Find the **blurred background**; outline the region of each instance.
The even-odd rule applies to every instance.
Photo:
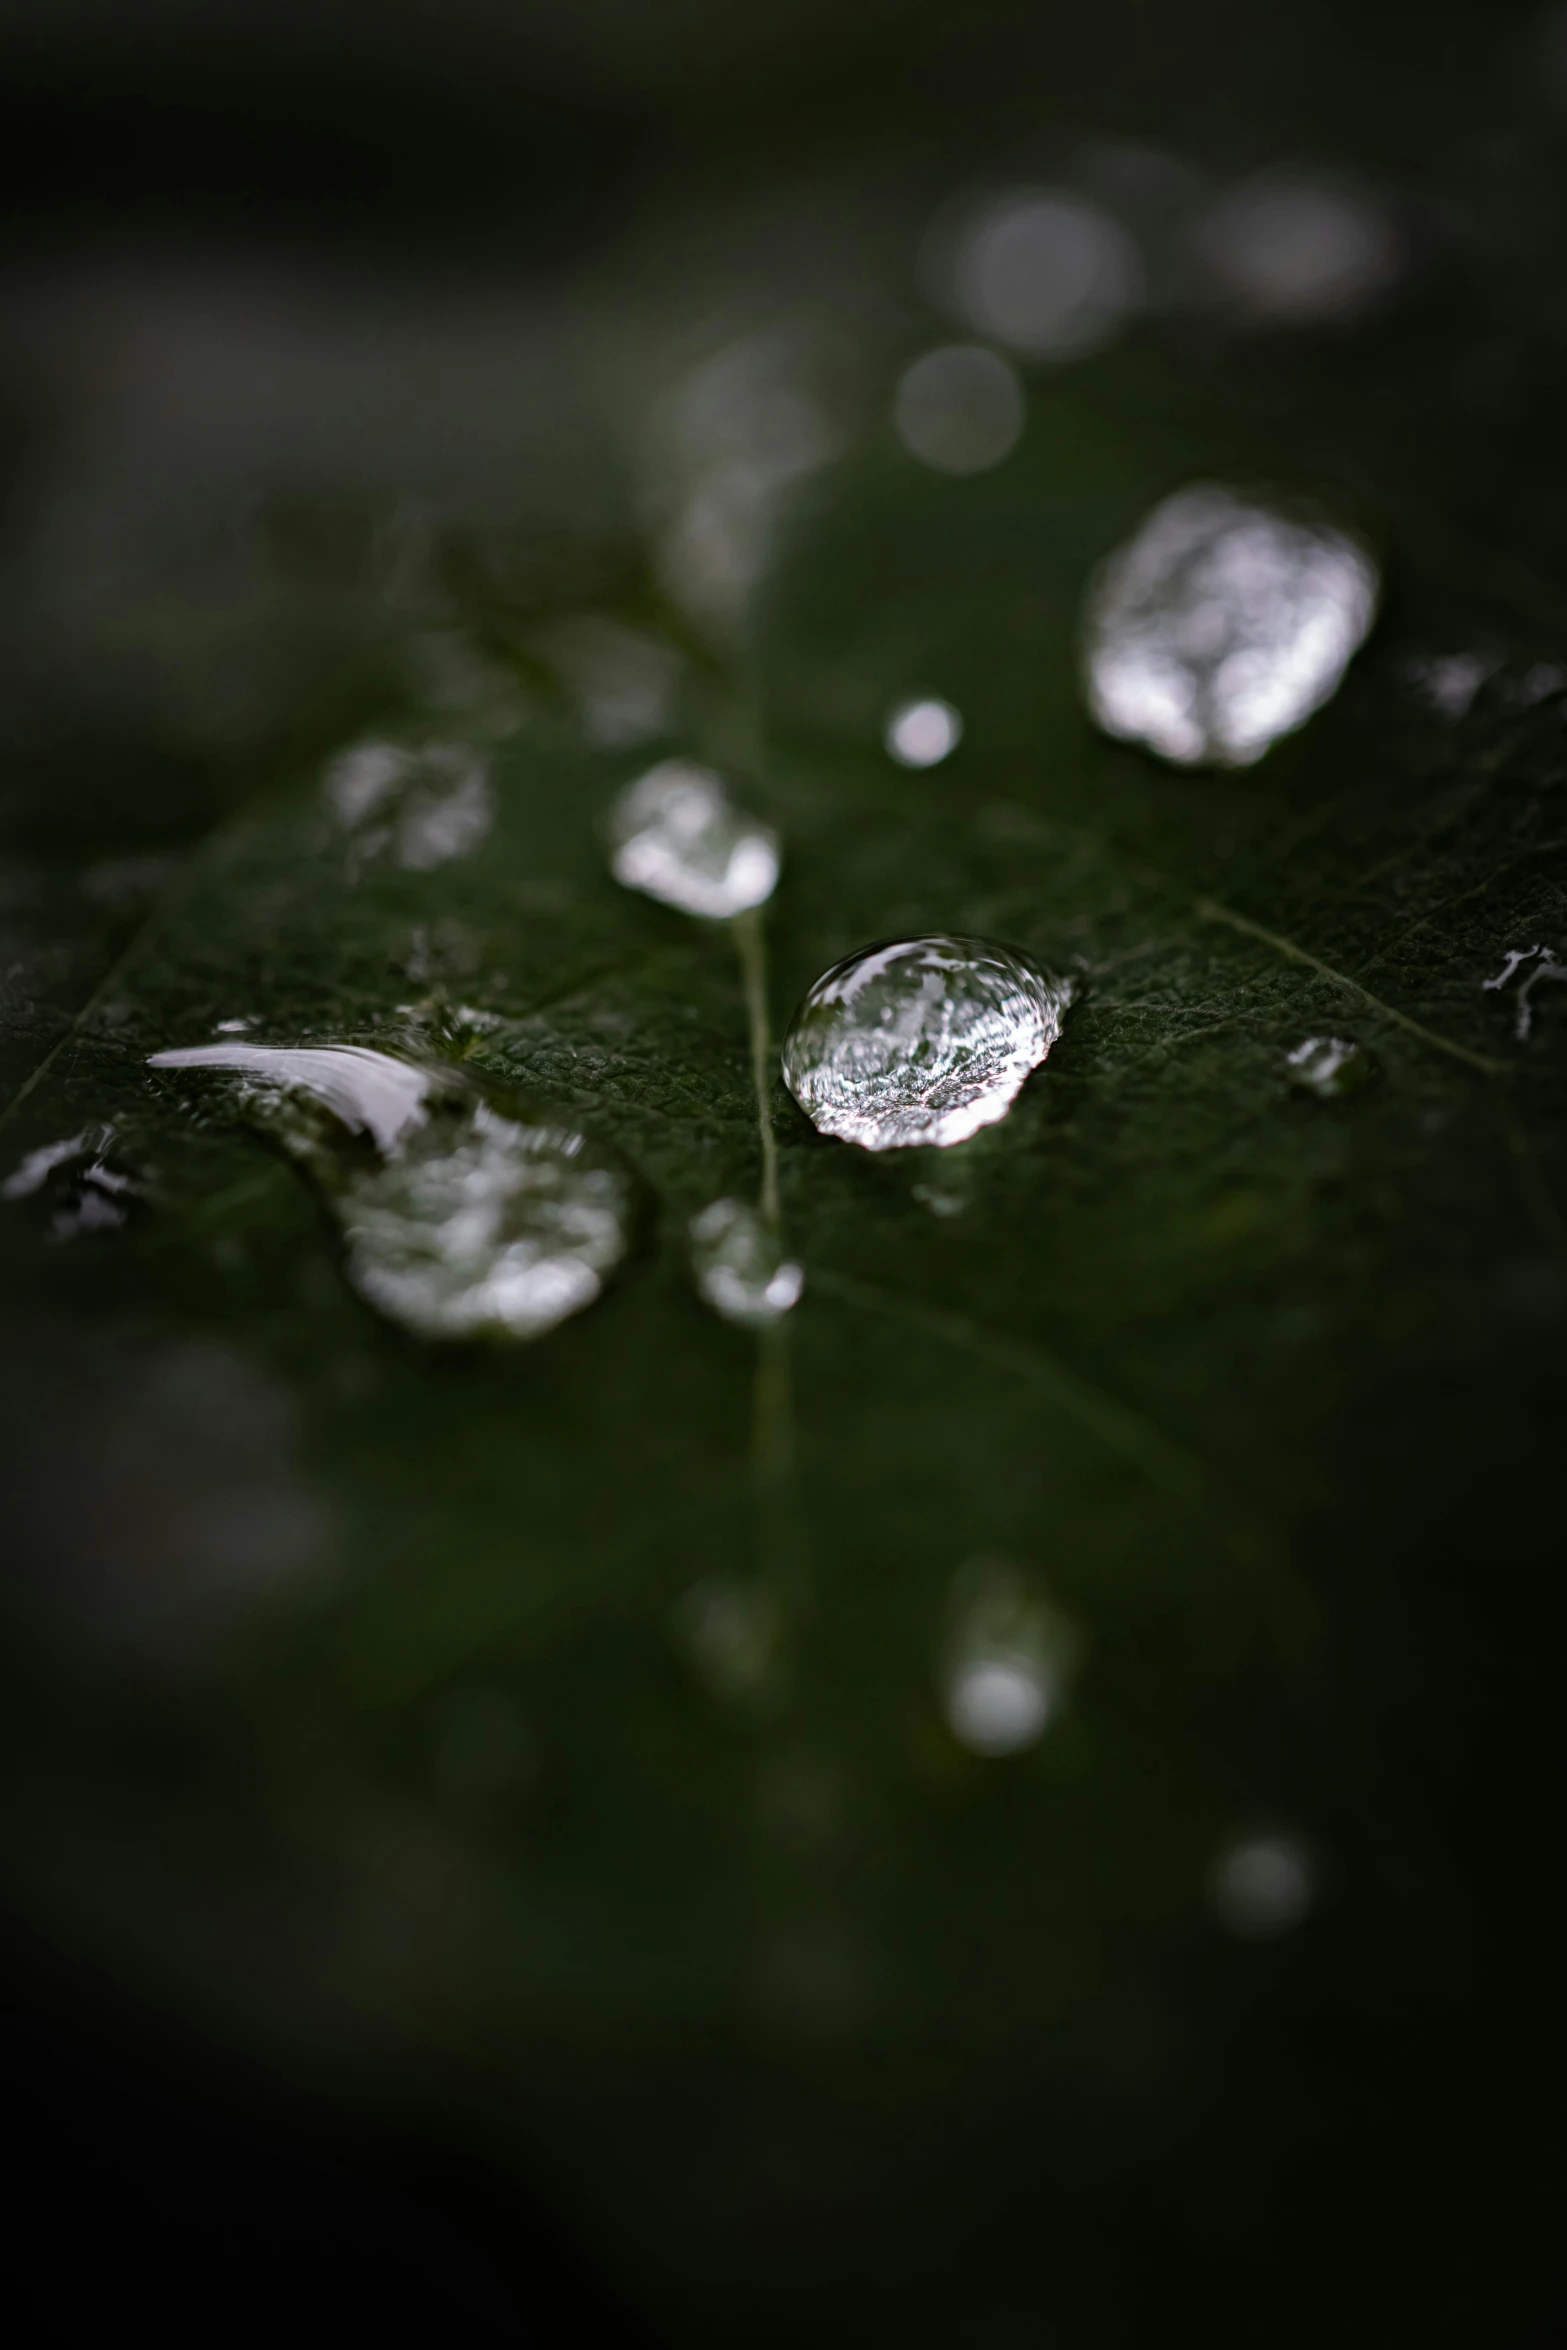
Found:
[[[528,2343],[892,2338],[957,2346],[1556,2341],[1564,2321],[1557,1815],[1561,1063],[1552,991],[1483,993],[1509,953],[1556,961],[1567,518],[1567,11],[1520,0],[553,1],[12,0],[0,16],[0,1044],[7,1590],[4,2052],[16,2340],[463,2320]],[[753,1181],[744,1033],[730,967],[606,885],[596,812],[651,757],[691,749],[735,771],[786,837],[773,1018],[848,945],[919,924],[1038,936],[1088,975],[1062,1130],[1019,1124],[1028,1163],[927,1153],[903,1188],[784,1135],[809,1289],[795,1369],[813,1585],[785,1697],[725,1565],[752,1543],[739,1341],[699,1321],[672,1241],[647,1240],[639,1282],[521,1365],[431,1365],[364,1314],[294,1173],[211,1106],[148,1091],[144,1054],[230,1030],[385,1041],[397,1024],[602,1118],[669,1232],[724,1181]],[[1209,473],[1320,493],[1388,555],[1388,618],[1342,709],[1255,786],[1167,780],[1088,735],[1071,662],[1089,568],[1169,486]],[[1087,1626],[1084,1708],[1014,1766],[931,1691],[1014,1571]],[[1007,1349],[924,1362],[984,1300],[1229,1479],[1265,1537],[1205,1531],[1014,1375]],[[489,798],[409,804],[385,838],[322,815],[321,777],[346,744],[435,733],[490,760]],[[1268,1074],[1299,1032],[1366,1021],[1380,1088],[1357,1129]],[[923,694],[962,714],[951,780],[894,773],[887,714]],[[1254,938],[1161,911],[1151,866],[1246,908]],[[925,1322],[855,1321],[854,1282],[922,1293]],[[1494,1114],[1469,1063],[1514,1052],[1524,1073]],[[1244,960],[1270,934],[1310,948],[1259,981]],[[1460,1042],[1431,1061],[1383,998]]]

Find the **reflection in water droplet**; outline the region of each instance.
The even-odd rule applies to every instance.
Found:
[[[700,1295],[723,1319],[756,1330],[773,1325],[797,1304],[805,1283],[800,1265],[782,1258],[778,1242],[757,1210],[740,1201],[725,1198],[712,1203],[691,1221],[690,1236],[693,1267]]]
[[[360,861],[387,853],[408,870],[429,870],[469,852],[487,835],[493,820],[493,804],[485,761],[465,745],[446,743],[411,745],[375,740],[352,745],[329,764],[323,780],[323,793],[331,813],[351,836]]]
[[[1525,949],[1506,952],[1502,971],[1482,984],[1484,992],[1500,992],[1506,989],[1521,972],[1527,972],[1517,986],[1514,1032],[1517,1042],[1526,1042],[1532,1031],[1534,1016],[1533,993],[1538,985],[1567,981],[1567,967],[1549,946],[1537,945]]]
[[[1073,1625],[1041,1598],[1021,1571],[1001,1560],[971,1561],[953,1581],[953,1618],[943,1685],[944,1711],[953,1736],[973,1753],[994,1759],[1023,1751],[1038,1741],[1063,1700],[1081,1645]]]
[[[1019,191],[988,209],[971,228],[956,258],[953,287],[964,312],[976,329],[1029,356],[1058,361],[1080,356],[1102,346],[1145,298],[1145,276],[1140,254],[1127,232],[1098,205],[1067,191]]]
[[[236,1045],[200,1047],[150,1056],[155,1068],[216,1068],[238,1074],[247,1105],[314,1174],[332,1203],[343,1237],[350,1280],[366,1300],[407,1329],[433,1339],[535,1338],[593,1302],[627,1247],[631,1205],[629,1180],[571,1128],[505,1115],[455,1072],[426,1069],[362,1047],[267,1048]],[[379,1155],[368,1158],[347,1139],[365,1136]]]
[[[1050,979],[1014,951],[987,941],[936,935],[859,950],[818,979],[796,1014],[783,1049],[783,1074],[789,1089],[820,1131],[877,1150],[915,1145],[949,1146],[1004,1118],[1031,1070],[1046,1060],[1073,992],[1070,982]]]
[[[719,775],[681,760],[662,762],[622,792],[611,813],[612,867],[616,880],[683,911],[710,919],[726,919],[766,902],[776,886],[780,864],[776,834],[732,804]]]
[[[894,427],[909,453],[936,470],[960,477],[989,469],[1009,455],[1022,434],[1026,412],[1025,395],[1018,374],[998,353],[976,346],[959,345],[935,349],[914,362],[899,380],[894,405]]]
[[[932,697],[900,704],[889,715],[885,735],[886,747],[891,757],[903,766],[913,769],[929,768],[944,761],[958,745],[963,729],[961,716],[951,704]]]
[[[1117,738],[1142,742],[1178,765],[1249,766],[1332,697],[1374,620],[1378,586],[1376,568],[1363,548],[1335,528],[1282,515],[1206,484],[1177,494],[1156,508],[1132,541],[1104,563],[1091,585],[1086,614],[1085,655],[1090,702],[1097,721]]]
[[[1308,1038],[1285,1056],[1292,1080],[1301,1087],[1325,1099],[1340,1098],[1358,1090],[1371,1075],[1371,1057],[1355,1041],[1334,1037]]]
[[[1221,196],[1198,225],[1194,240],[1198,258],[1227,296],[1260,321],[1298,326],[1349,317],[1368,309],[1397,280],[1402,260],[1399,237],[1383,212],[1365,195],[1328,180],[1296,174],[1269,174],[1242,183]]]
[[[1304,1921],[1316,1899],[1316,1873],[1307,1850],[1293,1837],[1269,1834],[1237,1842],[1220,1854],[1209,1876],[1209,1894],[1219,1921],[1233,1934],[1248,1941],[1270,1939],[1289,1932]]]

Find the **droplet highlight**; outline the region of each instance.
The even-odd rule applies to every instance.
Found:
[[[1016,952],[993,942],[941,934],[864,948],[835,966],[814,983],[796,1014],[783,1047],[783,1075],[791,1093],[820,1131],[874,1151],[919,1145],[951,1146],[1005,1117],[1031,1071],[1043,1062],[1056,1041],[1073,992],[1069,981],[1049,977]]]
[[[911,770],[929,769],[943,762],[958,747],[964,729],[960,713],[949,703],[936,697],[901,702],[889,714],[884,735],[885,747],[895,762]]]
[[[617,881],[674,908],[706,919],[725,920],[760,905],[772,895],[780,872],[777,834],[733,804],[718,774],[685,761],[670,760],[656,766],[622,792],[611,813],[612,870]]]
[[[231,1045],[168,1051],[150,1057],[153,1068],[222,1070],[238,1077],[245,1108],[313,1173],[330,1204],[342,1235],[348,1279],[369,1304],[415,1335],[434,1340],[534,1339],[594,1302],[627,1249],[633,1206],[630,1177],[573,1127],[507,1112],[463,1076],[360,1047],[285,1048]]]
[[[725,1197],[712,1203],[691,1220],[689,1231],[692,1267],[699,1295],[721,1318],[751,1330],[772,1327],[799,1302],[804,1286],[804,1273],[800,1265],[784,1257],[776,1237],[758,1211],[743,1202]]]
[[[1372,1069],[1371,1059],[1363,1047],[1353,1040],[1336,1037],[1313,1037],[1303,1041],[1286,1055],[1286,1065],[1292,1082],[1322,1099],[1338,1099],[1358,1091],[1369,1079]]]
[[[1133,539],[1103,565],[1090,586],[1083,657],[1090,705],[1097,722],[1115,738],[1142,743],[1174,764],[1249,767],[1332,698],[1376,617],[1377,568],[1364,547],[1326,523],[1291,517],[1207,484],[1179,493],[1156,508]]]

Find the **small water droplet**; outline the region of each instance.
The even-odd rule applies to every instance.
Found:
[[[430,1339],[536,1338],[592,1303],[627,1249],[632,1203],[629,1177],[573,1128],[503,1109],[458,1072],[422,1067],[364,1047],[280,1048],[234,1045],[193,1048],[151,1055],[154,1068],[211,1068],[237,1074],[246,1106],[320,1182],[342,1232],[349,1278],[365,1300],[403,1327]]]
[[[470,852],[489,833],[494,811],[485,760],[466,745],[437,742],[411,745],[373,739],[350,746],[327,766],[322,789],[328,808],[352,839],[356,863],[388,854],[407,870],[427,871]]]
[[[1339,1037],[1313,1037],[1302,1042],[1287,1054],[1286,1063],[1292,1082],[1323,1099],[1341,1098],[1360,1089],[1372,1074],[1371,1056],[1355,1041]]]
[[[1193,247],[1221,294],[1258,323],[1303,327],[1362,314],[1395,284],[1402,265],[1401,242],[1390,219],[1367,193],[1327,176],[1297,172],[1266,172],[1221,194],[1196,227]]]
[[[780,861],[776,834],[731,803],[721,778],[711,771],[678,759],[657,765],[622,792],[611,813],[612,869],[617,881],[678,909],[707,919],[727,919],[767,901],[776,886]]]
[[[771,1327],[797,1304],[804,1288],[803,1268],[783,1257],[776,1237],[756,1209],[732,1198],[714,1201],[693,1219],[689,1228],[693,1269],[701,1297],[723,1318],[748,1329]]]
[[[1496,663],[1474,652],[1440,656],[1418,656],[1409,662],[1406,673],[1437,713],[1455,724],[1467,715],[1483,685],[1494,672]]]
[[[1104,345],[1146,298],[1146,280],[1141,254],[1127,231],[1097,204],[1074,192],[1058,189],[1022,189],[990,205],[970,227],[955,256],[953,291],[963,312],[978,330],[1031,357],[1059,362],[1080,357]]]
[[[990,469],[1009,455],[1022,434],[1026,417],[1026,396],[1017,371],[997,353],[979,346],[960,345],[937,348],[912,363],[899,380],[894,401],[894,425],[900,439],[911,455],[936,471],[964,477]]]
[[[758,1584],[714,1577],[691,1587],[675,1606],[671,1626],[675,1641],[701,1682],[720,1703],[743,1707],[765,1704],[781,1693],[783,1622],[775,1599]]]
[[[1070,981],[1048,978],[1016,952],[995,943],[940,934],[865,948],[833,967],[810,989],[791,1025],[783,1050],[783,1078],[819,1131],[876,1150],[924,1144],[947,1148],[1005,1117],[1031,1070],[1046,1060],[1073,992]]]
[[[1179,493],[1156,508],[1133,539],[1100,567],[1087,601],[1084,654],[1090,705],[1099,724],[1117,739],[1141,742],[1175,764],[1239,768],[1252,764],[1332,698],[1374,618],[1378,589],[1376,567],[1361,545],[1323,522],[1288,517],[1221,487],[1204,484]]]
[[[901,703],[889,714],[884,739],[889,755],[899,764],[911,769],[927,769],[944,761],[958,745],[963,731],[962,717],[952,705],[935,697]]]
[[[952,1627],[943,1682],[943,1703],[948,1725],[958,1742],[976,1754],[995,1759],[1024,1751],[1039,1740],[1064,1698],[1081,1645],[1074,1627],[1034,1591],[1025,1575],[1004,1561],[976,1560],[954,1578]]]
[[[1317,1878],[1310,1854],[1296,1838],[1274,1833],[1234,1842],[1217,1857],[1209,1877],[1209,1895],[1219,1920],[1232,1933],[1244,1940],[1269,1940],[1289,1932],[1305,1920],[1316,1900]]]

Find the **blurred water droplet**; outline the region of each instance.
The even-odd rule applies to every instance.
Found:
[[[935,697],[900,703],[888,716],[884,739],[890,757],[909,769],[926,769],[944,761],[958,745],[963,731],[962,717],[952,705]]]
[[[936,470],[957,476],[975,474],[995,466],[1011,453],[1022,433],[1026,412],[1025,393],[1016,371],[998,353],[976,346],[959,345],[935,349],[914,362],[900,378],[894,401],[894,426],[908,453]]]
[[[953,1581],[951,1628],[943,1680],[943,1707],[952,1735],[972,1752],[992,1759],[1025,1751],[1039,1740],[1063,1700],[1082,1645],[1073,1626],[1036,1592],[1025,1575],[1003,1561],[977,1560],[969,1563]]]
[[[953,261],[953,289],[960,307],[974,328],[1029,357],[1059,361],[1082,356],[1102,346],[1146,299],[1145,271],[1136,243],[1110,214],[1082,196],[1060,190],[1024,190],[991,205],[970,227]]]
[[[765,1703],[777,1697],[781,1690],[783,1622],[775,1599],[759,1585],[714,1576],[690,1588],[675,1606],[671,1627],[677,1645],[708,1692],[721,1703],[745,1707]]]
[[[1364,548],[1326,523],[1289,517],[1210,484],[1177,493],[1154,510],[1133,539],[1102,566],[1089,587],[1084,648],[1089,696],[1094,716],[1111,736],[1143,743],[1173,763],[1249,766],[1332,697],[1375,618],[1377,570]]]
[[[1323,1099],[1341,1098],[1359,1090],[1369,1078],[1372,1066],[1370,1057],[1356,1041],[1335,1037],[1316,1037],[1305,1040],[1286,1055],[1286,1063],[1293,1083]]]
[[[373,739],[349,747],[328,765],[321,788],[329,810],[352,840],[356,864],[387,854],[408,870],[427,871],[470,852],[487,835],[493,820],[493,803],[485,761],[468,746],[449,743],[401,744]]]
[[[431,1339],[536,1338],[592,1303],[627,1248],[632,1204],[629,1178],[571,1127],[507,1114],[458,1073],[425,1068],[361,1047],[275,1048],[237,1045],[179,1049],[150,1056],[153,1067],[215,1069],[237,1074],[246,1106],[317,1177],[342,1232],[349,1278],[366,1301],[407,1329]]]
[[[1057,1038],[1072,992],[1070,982],[1051,979],[1010,949],[986,941],[937,935],[861,949],[825,973],[809,991],[791,1025],[783,1050],[783,1074],[789,1089],[820,1131],[874,1150],[920,1145],[951,1146],[1005,1117],[1031,1070],[1043,1062]]]
[[[86,1130],[72,1137],[41,1146],[26,1155],[0,1188],[0,1200],[14,1201],[30,1196],[41,1189],[55,1170],[93,1152],[101,1152],[112,1141],[112,1128],[100,1127]]]
[[[1193,232],[1196,255],[1226,297],[1261,323],[1308,325],[1362,314],[1396,283],[1402,264],[1401,241],[1387,216],[1369,196],[1323,177],[1270,172],[1231,188],[1210,207]]]
[[[1264,1940],[1282,1936],[1302,1923],[1314,1905],[1317,1890],[1316,1875],[1309,1853],[1297,1839],[1274,1833],[1238,1841],[1219,1855],[1209,1876],[1209,1897],[1221,1923],[1239,1939]]]
[[[629,748],[670,732],[675,717],[681,662],[676,649],[656,637],[603,616],[583,615],[556,624],[537,639],[540,652],[559,674],[578,705],[584,736],[596,747],[607,749]]]
[[[612,869],[617,881],[682,911],[710,919],[726,919],[766,902],[775,888],[780,869],[777,835],[732,803],[718,774],[677,759],[657,765],[620,795],[611,813]]]
[[[1467,715],[1481,687],[1494,670],[1495,663],[1479,654],[1463,653],[1447,656],[1422,657],[1411,661],[1407,673],[1434,709],[1442,716],[1455,723]]]
[[[727,1198],[713,1202],[693,1219],[689,1228],[693,1269],[699,1294],[722,1318],[753,1330],[772,1326],[796,1305],[805,1285],[801,1266],[782,1257],[778,1242],[757,1210],[740,1201]]]

